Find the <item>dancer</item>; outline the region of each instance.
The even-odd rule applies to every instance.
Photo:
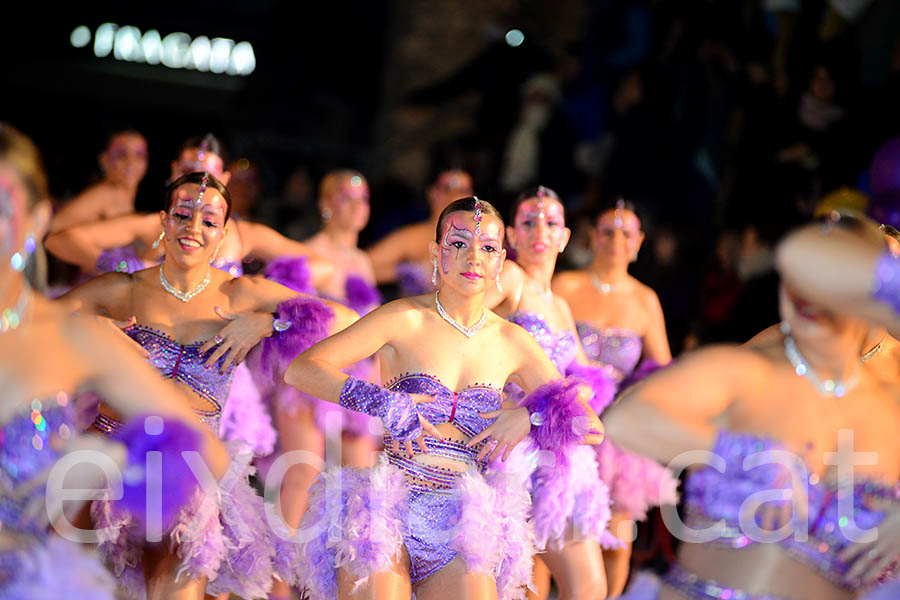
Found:
[[[136,322],[126,333],[149,353],[152,365],[183,388],[189,407],[215,432],[235,367],[262,336],[303,336],[311,326],[322,328],[326,334],[354,319],[352,311],[341,306],[297,294],[277,284],[255,277],[237,277],[210,267],[223,240],[230,210],[229,194],[224,185],[208,173],[192,173],[177,179],[167,187],[164,210],[159,214],[165,246],[165,259],[162,265],[132,273],[108,273],[83,284],[58,300],[80,312],[105,315],[122,322],[131,319]],[[289,548],[276,551],[270,531],[264,522],[262,501],[247,484],[252,453],[231,445],[234,463],[216,494],[205,493],[196,501],[213,515],[204,522],[200,532],[190,531],[165,558],[189,579],[209,578],[208,594],[231,592],[246,598],[265,597],[271,585],[272,560],[288,560]],[[141,597],[134,580],[141,567],[140,552],[135,550],[130,531],[132,522],[105,503],[94,503],[93,514],[98,525],[117,527],[118,537],[100,546],[117,574],[121,575],[133,596]],[[118,417],[102,404],[94,427],[108,434],[119,428]],[[308,324],[310,315],[320,315],[320,322]],[[278,563],[275,570],[287,576]]]
[[[138,187],[146,172],[148,164],[148,154],[147,141],[141,133],[131,129],[124,129],[113,132],[108,138],[105,148],[98,158],[103,177],[97,184],[92,185],[63,205],[53,218],[50,227],[50,233],[62,230],[77,224],[112,218],[134,212],[135,201]]]
[[[800,295],[787,268],[812,234],[860,249],[872,244],[870,227],[858,219],[842,218],[823,236],[821,224],[791,234],[779,248],[783,283],[780,291],[781,337],[757,346],[718,346],[697,351],[630,388],[606,415],[611,440],[677,468],[694,467],[685,482],[684,522],[673,531],[687,541],[679,549],[677,564],[664,578],[662,587],[643,584],[626,598],[740,598],[849,600],[885,576],[900,562],[900,511],[896,493],[900,471],[900,445],[894,424],[900,422],[900,393],[858,361],[872,324],[831,310]],[[699,467],[696,450],[711,450],[714,463]],[[717,521],[720,529],[707,531],[708,537],[694,537],[699,530]],[[861,535],[872,528],[878,529],[876,542]],[[857,461],[858,456],[875,456],[876,460]]]
[[[94,553],[51,532],[69,529],[73,503],[64,504],[65,513],[56,512],[45,499],[45,487],[52,465],[68,451],[85,450],[102,453],[121,467],[124,459],[121,446],[78,434],[73,413],[74,397],[88,389],[101,393],[111,407],[135,423],[119,441],[129,444],[130,467],[146,464],[138,443],[145,443],[144,450],[166,450],[143,433],[144,414],[165,417],[161,440],[169,440],[170,451],[191,449],[183,444],[193,439],[212,475],[219,477],[225,470],[227,459],[222,445],[199,425],[188,410],[181,405],[178,392],[144,364],[122,333],[94,318],[69,316],[34,291],[22,273],[47,227],[51,212],[46,179],[37,149],[29,139],[6,124],[0,123],[0,301],[3,307],[0,328],[0,452],[0,521],[0,589],[4,598],[113,600],[115,584]],[[175,510],[196,485],[187,467],[171,462],[167,453],[162,483],[168,509]],[[155,597],[184,598],[185,587],[174,582],[174,573],[148,573],[147,587]],[[66,487],[103,489],[104,481],[94,481],[96,466],[89,469],[68,469]]]
[[[305,242],[309,248],[320,256],[329,257],[334,267],[333,275],[315,287],[318,294],[346,305],[363,315],[380,303],[380,297],[374,285],[374,276],[368,256],[357,247],[358,235],[369,219],[369,187],[363,175],[355,170],[341,169],[326,174],[319,187],[319,208],[323,223],[322,231]],[[311,452],[325,460],[325,434],[340,436],[340,462],[362,468],[371,466],[375,444],[374,433],[381,433],[378,420],[303,394],[283,382],[264,393],[270,398],[279,432],[279,443],[281,452],[304,451]],[[280,491],[281,514],[292,528],[296,528],[307,506],[308,488],[320,471],[312,465],[297,465],[287,472]],[[282,258],[270,263],[266,270],[266,277],[302,292],[304,265],[295,258]],[[378,382],[373,359],[365,359],[348,369],[348,373],[368,381]],[[275,581],[272,598],[289,597],[290,591],[284,583]],[[335,430],[327,431],[329,422]]]
[[[619,200],[614,205],[602,208],[593,220],[594,226],[591,231],[594,259],[588,270],[562,272],[553,278],[553,292],[567,301],[574,316],[583,348],[592,364],[599,366],[618,384],[669,362],[671,358],[661,306],[654,291],[627,273],[628,265],[636,259],[644,238],[640,222],[632,204]],[[628,577],[634,521],[646,519],[647,509],[657,505],[675,503],[677,482],[653,461],[622,451],[608,441],[596,448],[601,476],[609,487],[613,502],[613,514],[610,529],[623,544],[623,548],[604,551],[609,597],[615,597],[622,592]]]
[[[492,205],[473,197],[451,202],[440,215],[430,249],[438,292],[391,302],[369,313],[354,325],[310,348],[289,366],[284,381],[312,395],[383,419],[387,444],[376,466],[367,470],[337,469],[324,473],[311,490],[310,507],[302,521],[299,578],[314,600],[339,598],[378,599],[409,598],[412,590],[419,600],[454,597],[477,599],[522,597],[531,574],[532,538],[527,524],[528,501],[524,480],[515,474],[486,468],[485,459],[506,458],[529,431],[541,458],[566,467],[569,448],[578,442],[599,443],[603,426],[581,398],[581,384],[559,380],[559,373],[529,333],[483,308],[484,291],[495,285],[504,260],[502,219]],[[338,369],[372,354],[379,356],[385,388],[344,375]],[[529,393],[518,408],[501,409],[501,387],[510,379]]]
[[[546,599],[549,594],[551,573],[558,583],[561,598],[602,598],[606,596],[606,582],[601,545],[617,547],[619,543],[605,529],[610,517],[608,488],[599,478],[598,467],[593,450],[580,445],[571,455],[569,473],[552,472],[540,466],[532,479],[533,517],[538,535],[538,548],[543,551],[535,559],[534,590],[528,598]],[[507,244],[516,251],[516,262],[506,262],[497,285],[486,297],[486,304],[501,316],[522,327],[534,337],[560,372],[587,362],[577,338],[573,317],[566,301],[552,293],[550,285],[557,258],[568,242],[570,231],[565,225],[564,210],[557,193],[540,185],[519,195],[512,207],[512,225],[506,228]],[[592,379],[597,387],[605,388],[606,401],[611,401],[614,383],[596,372]],[[507,393],[520,396],[521,390],[508,383]],[[599,413],[603,408],[592,402],[591,407]]]
[[[431,215],[427,221],[405,226],[387,236],[368,250],[374,269],[377,283],[385,283],[398,282],[402,296],[410,296],[427,293],[434,290],[434,284],[429,281],[431,268],[427,248],[439,216],[445,207],[454,200],[472,195],[473,189],[471,175],[460,169],[448,169],[439,172],[434,182],[426,191]]]

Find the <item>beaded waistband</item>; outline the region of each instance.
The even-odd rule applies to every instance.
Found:
[[[705,600],[787,600],[782,597],[763,595],[755,595],[739,589],[728,587],[714,580],[701,578],[694,573],[685,569],[676,563],[662,579],[665,584],[691,599]]]
[[[403,470],[407,476],[407,483],[415,490],[433,492],[448,492],[453,489],[464,470],[457,470],[431,465],[427,465],[416,461],[411,458],[401,449],[400,453],[395,454],[392,449],[392,440],[386,435],[385,440],[385,453],[388,459],[389,463]],[[463,463],[468,467],[483,470],[485,463],[475,458],[483,444],[479,444],[474,447],[467,447],[465,442],[428,437],[425,442],[428,450],[427,455],[423,453],[417,444],[413,443],[414,455],[423,455],[437,456],[457,461]]]

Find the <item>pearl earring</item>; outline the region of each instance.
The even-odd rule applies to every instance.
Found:
[[[328,222],[329,222],[332,216],[332,212],[331,209],[327,208],[323,208],[321,212],[321,216],[323,221],[327,223]]]

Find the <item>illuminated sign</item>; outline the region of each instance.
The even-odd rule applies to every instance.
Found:
[[[136,27],[128,25],[120,26],[113,23],[104,23],[97,28],[93,35],[88,27],[80,26],[74,29],[70,36],[71,46],[78,48],[88,47],[93,36],[93,53],[99,58],[110,56],[122,61],[166,66],[175,69],[186,69],[237,76],[247,76],[255,70],[256,62],[252,45],[248,42],[239,42],[226,38],[217,37],[211,39],[205,36],[194,38],[183,32],[172,32],[163,37],[154,28],[143,33]]]

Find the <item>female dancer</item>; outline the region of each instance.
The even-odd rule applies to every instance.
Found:
[[[89,187],[64,205],[55,215],[50,227],[51,232],[59,231],[80,223],[112,218],[118,216],[133,213],[138,186],[146,173],[148,162],[147,141],[141,133],[129,129],[113,132],[109,137],[105,148],[98,158],[103,175],[101,182]]]
[[[70,304],[73,310],[104,315],[123,322],[133,317],[137,324],[126,332],[150,354],[151,364],[182,387],[189,406],[215,431],[235,366],[262,337],[278,332],[286,338],[303,337],[312,325],[328,333],[330,326],[343,324],[353,318],[349,309],[297,294],[275,283],[254,277],[236,277],[209,266],[224,238],[230,210],[228,190],[209,173],[193,173],[176,179],[167,189],[165,209],[159,214],[165,245],[164,264],[132,273],[107,273],[70,291],[59,300]],[[174,553],[164,558],[193,580],[209,577],[208,593],[233,592],[250,599],[267,595],[272,574],[271,562],[274,550],[270,533],[263,522],[262,501],[246,483],[251,455],[243,452],[233,463],[227,487],[220,487],[214,507],[207,506],[212,496],[197,499],[218,516],[205,521],[200,533],[186,531]],[[100,546],[117,571],[130,583],[141,565],[140,552],[136,551],[129,531],[131,522],[102,503],[94,503],[94,518],[99,524],[119,527],[119,537]],[[107,433],[119,428],[117,416],[101,404],[95,427]],[[319,316],[319,322],[309,324],[310,315]],[[133,595],[139,594],[133,585],[128,585]],[[283,561],[287,552],[275,557]]]
[[[636,260],[644,235],[633,206],[620,200],[614,206],[602,209],[596,216],[591,234],[595,254],[593,264],[586,270],[559,273],[553,280],[553,292],[567,301],[573,313],[584,350],[592,363],[601,367],[618,384],[644,370],[637,365],[642,358],[649,363],[667,364],[671,359],[662,310],[655,292],[628,274],[628,264]],[[606,442],[597,448],[601,477],[609,487],[613,503],[613,517],[609,528],[623,544],[621,548],[604,551],[609,596],[614,597],[621,593],[627,581],[633,536],[633,521],[645,519],[650,506],[674,503],[676,483],[669,473],[650,460],[619,451],[614,444]]]
[[[369,187],[363,175],[355,170],[341,169],[326,174],[319,187],[319,208],[323,223],[322,231],[304,242],[312,251],[330,260],[334,267],[333,275],[317,285],[315,291],[321,296],[344,304],[361,314],[367,313],[380,303],[370,260],[357,246],[358,235],[369,219]],[[381,431],[377,419],[350,411],[306,395],[286,384],[281,383],[265,393],[274,400],[272,409],[280,432],[279,441],[282,452],[307,451],[324,458],[326,432],[341,437],[341,463],[363,468],[371,466],[375,441],[372,433]],[[296,529],[307,506],[308,489],[320,470],[311,465],[295,467],[289,471],[281,488],[281,510],[288,524]],[[268,278],[299,291],[304,290],[296,275],[303,272],[305,259],[284,258],[271,262],[265,271]],[[367,358],[347,371],[366,381],[377,381],[373,360]],[[289,597],[290,591],[283,582],[273,584],[273,597]],[[329,422],[337,429],[331,432],[326,431]]]
[[[808,598],[846,600],[856,597],[900,558],[897,544],[900,515],[896,493],[900,471],[900,441],[892,424],[900,422],[900,393],[870,370],[860,367],[859,357],[871,324],[827,309],[798,295],[785,271],[779,304],[783,322],[781,339],[756,347],[714,347],[697,351],[628,390],[608,414],[611,435],[624,446],[677,467],[696,466],[698,450],[712,450],[712,462],[694,470],[686,479],[684,521],[678,533],[688,541],[679,550],[678,561],[658,591],[658,598]],[[857,242],[851,246],[866,247],[867,224],[843,217],[833,229]],[[647,590],[628,597],[656,597],[657,590]],[[878,529],[877,541],[865,538],[865,530]],[[705,532],[701,529],[717,521],[719,526]],[[785,258],[793,248],[783,246]],[[878,457],[859,461],[860,456]]]
[[[129,419],[148,412],[168,418],[164,430],[171,434],[181,428],[196,439],[208,469],[217,477],[224,473],[226,458],[222,445],[202,428],[180,402],[178,392],[149,369],[120,332],[93,319],[69,316],[34,292],[22,273],[49,221],[50,208],[45,177],[38,153],[29,138],[0,122],[0,301],[3,307],[0,325],[0,390],[0,521],[0,587],[3,597],[44,599],[61,598],[113,600],[114,583],[97,558],[77,545],[51,534],[48,527],[68,522],[57,512],[50,518],[44,499],[45,482],[53,464],[68,450],[91,450],[105,453],[121,465],[121,450],[90,436],[79,436],[74,421],[72,398],[89,388],[100,393],[120,414]],[[146,585],[152,597],[185,598],[182,585],[174,583],[174,573],[148,572]],[[170,496],[188,482],[171,478],[176,474],[191,478],[189,471],[166,461],[163,484],[171,508],[178,507]],[[78,472],[70,470],[65,480],[68,487],[92,488],[103,482],[78,484],[70,477]],[[144,461],[143,454],[134,454],[138,465]]]
[[[440,172],[433,183],[426,191],[430,209],[430,217],[428,221],[405,226],[387,236],[368,250],[375,272],[375,276],[378,283],[398,282],[403,296],[411,296],[434,291],[434,284],[429,284],[430,260],[426,250],[440,214],[449,203],[459,198],[471,196],[473,192],[472,178],[468,173],[459,169],[449,169]]]
[[[411,586],[419,600],[454,597],[476,599],[521,597],[530,578],[532,548],[527,521],[528,501],[523,478],[486,467],[485,458],[506,458],[534,423],[531,442],[544,453],[538,457],[565,466],[569,447],[579,442],[598,443],[602,426],[581,398],[580,383],[559,380],[558,372],[531,335],[483,308],[484,292],[495,284],[504,260],[502,219],[490,204],[472,197],[451,202],[440,215],[430,250],[439,290],[434,294],[402,299],[377,308],[354,325],[309,349],[290,365],[284,381],[312,395],[383,419],[387,446],[376,467],[360,471],[352,468],[327,472],[312,488],[309,509],[301,522],[300,578],[315,600],[338,598],[379,599],[410,598]],[[344,375],[338,369],[375,353],[379,357],[383,378],[392,381],[384,388]],[[501,409],[501,387],[510,379],[529,393],[519,408]]]
[[[563,206],[554,190],[540,186],[521,193],[512,207],[513,225],[506,228],[507,242],[516,252],[516,262],[506,262],[499,280],[501,284],[491,290],[485,301],[497,314],[522,327],[535,338],[561,373],[566,373],[569,367],[588,363],[577,339],[574,320],[567,303],[552,293],[550,285],[557,258],[568,241],[571,232],[565,225]],[[602,598],[606,596],[606,581],[600,545],[618,546],[617,542],[605,529],[610,516],[608,488],[599,478],[597,462],[591,449],[581,446],[571,457],[572,470],[566,474],[557,471],[557,477],[539,467],[532,487],[533,511],[539,549],[545,551],[535,560],[534,591],[528,597],[545,599],[549,594],[551,572],[558,583],[562,598]],[[613,382],[598,374],[591,380],[606,383],[607,401],[612,399]],[[506,387],[509,394],[522,393],[510,384]],[[591,407],[599,413],[603,408],[592,402]]]

